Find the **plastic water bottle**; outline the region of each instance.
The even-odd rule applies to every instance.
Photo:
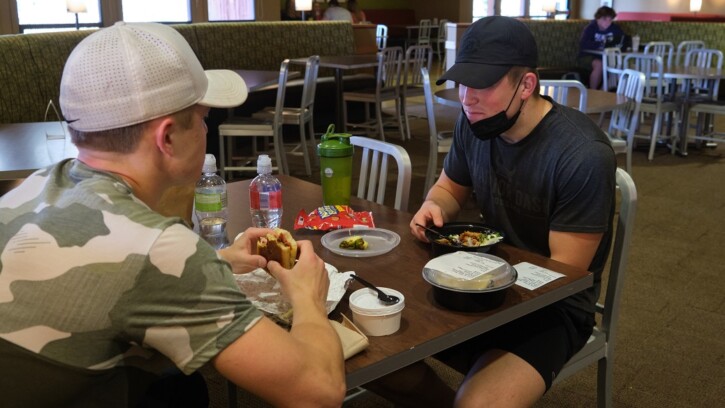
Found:
[[[223,178],[216,174],[217,169],[215,156],[207,153],[202,171],[202,176],[196,184],[194,205],[200,233],[201,237],[216,249],[220,249],[229,245],[226,229],[227,217],[227,187]]]
[[[268,155],[259,155],[257,163],[257,168],[258,176],[253,179],[249,187],[250,201],[250,208],[252,220],[252,225],[256,227],[273,228],[277,228],[281,226],[283,210],[282,205],[282,186],[280,181],[276,177],[271,174],[272,170],[271,160]]]

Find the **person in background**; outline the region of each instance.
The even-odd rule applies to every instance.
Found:
[[[271,230],[251,227],[229,247],[217,252],[178,218],[159,215],[159,201],[168,188],[193,184],[199,177],[205,155],[207,127],[204,120],[211,107],[228,108],[242,104],[248,93],[242,77],[228,70],[205,71],[187,42],[175,29],[158,23],[118,23],[90,34],[78,44],[67,59],[61,79],[60,104],[79,158],[63,161],[31,174],[23,183],[0,198],[0,376],[0,392],[4,406],[158,406],[205,406],[205,384],[197,370],[209,364],[230,381],[277,406],[341,406],[345,392],[344,362],[340,340],[327,318],[325,303],[330,279],[309,241],[299,241],[299,261],[291,271],[252,253],[256,240]],[[294,308],[294,319],[289,332],[277,325],[251,304],[237,286],[233,273],[244,273],[265,267],[278,281]],[[186,381],[167,383],[167,379],[197,375],[202,385],[192,389]]]
[[[603,72],[601,56],[592,56],[583,50],[602,50],[607,47],[620,46],[623,44],[625,34],[621,28],[613,22],[617,14],[611,7],[606,6],[602,6],[595,12],[594,19],[584,29],[580,38],[580,57],[591,57],[591,63],[592,69],[589,80],[589,89],[598,89],[602,82]]]
[[[324,12],[322,8],[322,6],[320,2],[314,1],[312,4],[311,19],[316,21],[323,20],[324,18]]]
[[[286,0],[285,7],[281,14],[281,20],[284,21],[296,21],[294,20],[300,21],[302,17],[301,12],[297,11],[295,5],[295,0]]]
[[[324,13],[324,20],[335,20],[348,21],[352,22],[353,18],[352,14],[345,8],[341,7],[338,0],[330,0],[327,8]]]
[[[403,406],[441,406],[476,407],[530,407],[546,392],[565,363],[586,344],[594,325],[594,308],[611,242],[615,199],[615,156],[606,134],[583,112],[555,103],[550,97],[540,95],[537,70],[538,52],[534,37],[524,23],[510,17],[494,16],[478,20],[466,30],[454,65],[439,78],[438,86],[449,79],[458,85],[462,111],[455,126],[451,149],[444,161],[444,168],[410,223],[411,233],[420,241],[427,241],[423,230],[415,224],[440,226],[456,219],[463,205],[474,192],[483,222],[502,232],[508,243],[594,273],[594,286],[434,356],[467,376],[456,394],[427,365],[419,362],[365,387]]]
[[[352,20],[353,24],[359,24],[367,21],[366,16],[363,10],[359,8],[359,6],[356,0],[348,0],[347,7],[352,16]]]

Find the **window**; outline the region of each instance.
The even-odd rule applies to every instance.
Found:
[[[127,22],[156,22],[179,23],[191,23],[191,17],[189,0],[122,0],[122,4],[123,20]]]
[[[86,12],[79,13],[75,14],[68,11],[66,1],[60,0],[16,0],[18,13],[18,21],[21,33],[60,31],[94,28],[100,26],[100,10],[98,0],[75,0],[74,2],[79,4],[82,3],[86,5]],[[76,15],[78,18],[78,26],[76,26]]]
[[[255,20],[255,15],[254,0],[208,0],[208,21],[228,21],[251,20]]]
[[[478,19],[494,14],[489,11],[489,0],[473,0],[473,6],[472,11],[473,21],[477,21]]]
[[[533,18],[548,18],[548,12],[544,9],[550,9],[554,6],[556,11],[554,15],[554,19],[566,19],[568,15],[569,5],[567,0],[530,0],[529,12],[529,16]]]

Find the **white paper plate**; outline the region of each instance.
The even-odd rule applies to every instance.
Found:
[[[321,238],[322,245],[334,253],[344,256],[351,257],[370,257],[384,254],[390,251],[400,243],[400,236],[396,233],[389,230],[377,228],[355,228],[353,229],[342,229],[333,231],[326,234]],[[369,245],[367,249],[363,250],[355,250],[340,248],[340,242],[351,236],[361,236]]]

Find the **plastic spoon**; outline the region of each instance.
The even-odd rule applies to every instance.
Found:
[[[392,305],[397,303],[401,300],[396,296],[387,294],[382,291],[374,285],[353,273],[351,276],[365,286],[376,291],[378,299],[385,305]]]

